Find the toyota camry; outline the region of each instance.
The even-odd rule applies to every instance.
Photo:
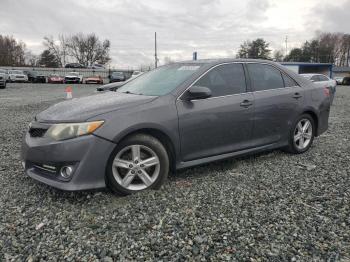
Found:
[[[204,60],[175,63],[163,66],[142,75],[126,83],[114,92],[109,92],[58,103],[35,116],[24,137],[22,147],[23,166],[27,175],[38,181],[63,190],[82,190],[108,187],[119,194],[129,194],[147,189],[158,189],[165,181],[169,172],[214,161],[262,151],[280,148],[294,154],[303,153],[309,149],[315,138],[327,130],[330,107],[330,96],[329,89],[318,86],[280,65],[271,61],[251,60],[219,59],[221,60]]]

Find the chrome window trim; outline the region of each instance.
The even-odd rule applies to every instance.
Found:
[[[177,100],[181,100],[182,95],[191,87],[200,79],[206,74],[215,68],[219,66],[230,64],[242,64],[243,68],[244,66],[244,62],[225,62],[216,65],[210,68],[203,73],[199,76],[177,97]],[[239,95],[237,94],[231,94],[230,95],[226,95],[226,96]],[[216,98],[214,97],[208,97],[210,98],[205,98],[207,99]],[[243,92],[245,93],[238,93],[241,94],[245,94],[248,92]],[[220,97],[226,97],[224,96],[217,96]],[[202,99],[196,99],[199,100],[204,100]],[[190,100],[193,101],[197,101],[195,100]],[[245,72],[244,68],[243,69]],[[245,78],[246,80],[246,75]],[[247,89],[247,84],[246,87]]]
[[[296,81],[286,73],[280,70],[280,69],[273,65],[265,62],[252,62],[254,61],[245,62],[239,61],[241,62],[236,61],[238,62],[226,62],[219,64],[216,65],[210,68],[203,73],[190,84],[177,98],[176,101],[181,100],[182,95],[191,87],[201,78],[207,73],[213,69],[219,66],[229,64],[242,64],[243,67],[245,63],[246,64],[262,64],[271,66],[276,69],[281,73],[282,81],[283,79],[282,73],[283,75],[283,73],[290,77],[295,83]],[[255,91],[244,92],[244,93],[233,94],[222,96],[211,97],[203,99],[194,99],[190,101],[193,101],[207,100],[211,99],[228,97],[246,94],[252,94],[256,93],[269,91],[274,90],[284,90],[286,89],[300,87],[299,85],[295,85],[297,86],[288,87],[284,87],[280,88],[270,89]],[[247,81],[246,74],[245,76],[245,77]],[[246,87],[247,89],[247,84]]]

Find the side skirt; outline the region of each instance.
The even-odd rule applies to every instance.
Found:
[[[178,163],[176,166],[177,170],[186,168],[199,165],[205,164],[216,161],[234,157],[241,156],[258,153],[261,152],[268,150],[280,148],[287,145],[280,143],[275,143],[262,146],[233,152],[204,158]]]

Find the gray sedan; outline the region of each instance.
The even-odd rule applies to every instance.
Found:
[[[327,130],[330,107],[330,97],[329,90],[315,85],[282,66],[273,62],[261,60],[225,60],[221,59],[183,62],[163,66],[144,74],[122,86],[114,92],[108,92],[59,103],[38,114],[32,122],[23,140],[22,149],[23,166],[27,175],[44,183],[63,190],[81,190],[108,187],[119,194],[128,194],[147,189],[158,189],[165,181],[170,171],[255,152],[280,148],[295,154],[303,153],[309,149],[315,138]]]

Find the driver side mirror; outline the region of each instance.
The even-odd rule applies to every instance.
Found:
[[[189,100],[203,99],[211,97],[212,93],[210,89],[206,87],[200,86],[192,86],[186,91],[185,95],[185,99],[191,101]]]

